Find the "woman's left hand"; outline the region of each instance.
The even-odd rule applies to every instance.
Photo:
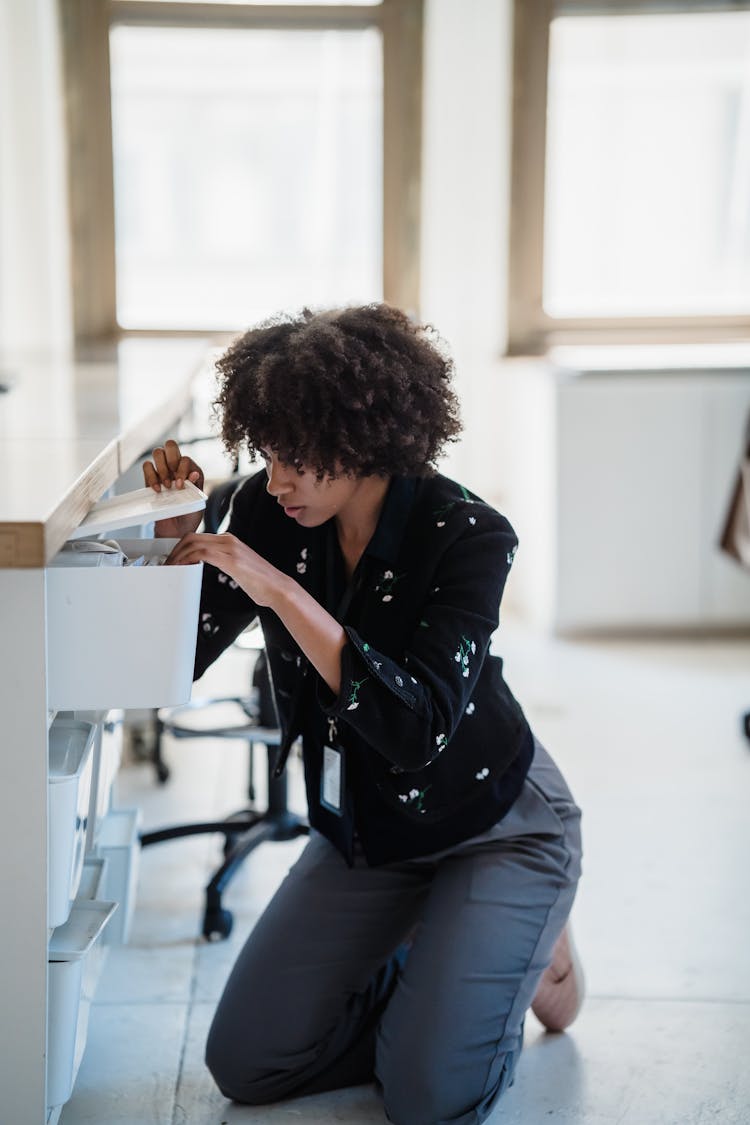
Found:
[[[289,577],[232,534],[204,534],[192,533],[183,537],[173,549],[166,561],[168,565],[184,565],[203,562],[209,563],[233,579],[257,605],[272,607],[290,581]]]

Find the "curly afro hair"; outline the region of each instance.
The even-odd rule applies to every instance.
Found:
[[[240,336],[217,362],[219,390],[215,403],[224,444],[232,453],[245,443],[252,456],[262,449],[273,449],[284,462],[303,466],[321,478],[343,472],[357,476],[380,475],[426,476],[434,473],[438,456],[446,443],[456,440],[461,428],[457,398],[450,385],[454,368],[434,330],[412,322],[402,311],[382,303],[314,313],[305,308],[299,315],[274,318]]]

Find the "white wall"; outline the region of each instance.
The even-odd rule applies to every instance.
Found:
[[[507,218],[509,191],[512,23],[511,0],[427,0],[425,8],[425,44],[422,261],[422,315],[444,336],[455,358],[465,429],[461,444],[453,449],[443,468],[486,497],[501,503],[505,468],[499,426],[502,414],[501,378],[498,363],[506,341],[505,305],[508,244]]]
[[[63,103],[55,0],[0,0],[0,355],[31,351],[40,352],[67,345],[71,338],[65,160],[63,140]]]

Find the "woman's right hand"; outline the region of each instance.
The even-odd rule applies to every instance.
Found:
[[[200,467],[189,457],[182,455],[178,443],[171,439],[166,441],[164,447],[155,448],[152,455],[154,461],[146,461],[143,466],[145,484],[156,492],[161,492],[163,488],[180,490],[184,488],[184,483],[188,480],[199,488],[203,489],[204,475]],[[196,531],[202,521],[202,513],[198,512],[155,522],[155,537],[180,539],[185,535]]]

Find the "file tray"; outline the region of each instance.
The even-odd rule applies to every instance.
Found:
[[[207,499],[207,495],[188,480],[182,489],[164,489],[158,494],[150,488],[144,488],[107,498],[96,504],[78,527],[69,535],[69,539],[95,538],[102,533],[108,533],[117,529],[138,526],[165,518],[172,518],[204,510]]]
[[[140,853],[140,808],[110,810],[103,822],[97,845],[98,856],[106,860],[106,873],[104,879],[103,892],[107,899],[118,902],[119,910],[115,921],[108,928],[104,939],[107,944],[117,945],[126,944],[129,939],[136,899]]]
[[[94,901],[76,903],[66,924],[56,929],[51,936],[48,949],[47,1108],[52,1109],[65,1103],[70,1097],[86,1044],[89,1012],[95,985],[91,972],[92,956],[98,946],[100,937],[116,909],[116,903]]]
[[[93,751],[95,728],[91,723],[69,719],[61,719],[58,715],[50,726],[48,759],[49,801],[48,926],[53,927],[60,926],[67,920],[72,902],[77,893],[83,868],[93,769]]]
[[[88,954],[119,905],[115,902],[88,900],[79,900],[71,911],[68,921],[63,925],[53,930],[48,945],[48,962],[66,962],[82,960]]]

